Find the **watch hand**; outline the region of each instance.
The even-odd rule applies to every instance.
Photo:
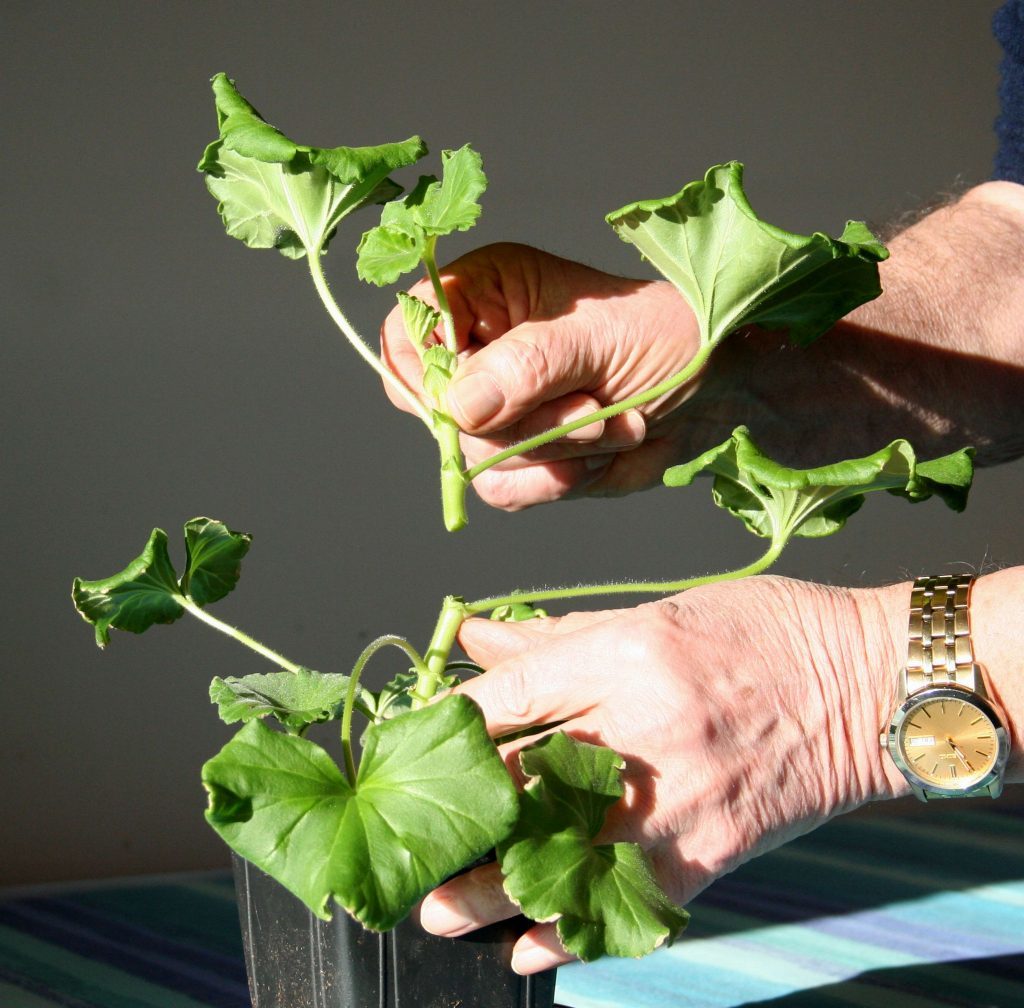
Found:
[[[946,741],[950,746],[954,753],[969,771],[973,773],[973,768],[967,760],[960,748],[953,742],[952,738],[947,737]]]

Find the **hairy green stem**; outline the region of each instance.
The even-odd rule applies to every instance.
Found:
[[[534,591],[517,591],[504,596],[486,598],[469,604],[456,595],[446,597],[427,651],[425,665],[418,669],[417,683],[412,693],[413,707],[424,706],[436,693],[446,672],[450,654],[459,630],[466,619],[505,605],[577,598],[602,594],[646,593],[669,594],[720,581],[733,580],[761,573],[773,564],[785,546],[785,540],[776,538],[762,556],[746,566],[730,571],[673,581],[611,583]]]
[[[443,681],[449,657],[459,629],[469,614],[463,599],[455,596],[447,596],[444,601],[434,632],[425,655],[426,660],[425,665],[419,673],[416,685],[412,694],[414,707],[422,706],[434,696]]]
[[[595,411],[583,417],[517,443],[485,459],[465,472],[465,478],[468,483],[493,466],[510,458],[526,453],[558,439],[574,431],[599,421],[605,420],[651,401],[673,390],[695,376],[709,357],[716,343],[705,343],[683,369],[647,390]]]
[[[454,420],[445,414],[435,411],[433,432],[440,451],[440,475],[443,518],[446,529],[450,532],[458,531],[467,525],[466,500],[467,482],[463,474],[463,459],[459,437],[460,431]]]
[[[341,731],[341,739],[344,752],[346,775],[350,784],[355,788],[356,782],[356,770],[351,741],[352,716],[360,678],[366,664],[375,653],[386,646],[396,646],[409,657],[418,673],[424,668],[423,659],[406,639],[396,635],[384,635],[376,639],[366,646],[357,659],[352,669],[342,716]]]
[[[187,596],[177,594],[176,600],[186,611],[209,626],[231,637],[272,662],[281,668],[296,674],[303,667],[293,662],[231,625],[213,616]]]
[[[478,615],[504,605],[573,599],[590,596],[608,594],[650,593],[665,594],[677,593],[696,587],[721,581],[738,579],[763,572],[777,559],[785,544],[780,541],[773,541],[767,551],[759,558],[750,564],[735,570],[672,581],[654,582],[631,582],[611,583],[515,592],[502,596],[487,598],[462,605],[466,615]]]
[[[453,354],[458,352],[457,342],[453,317],[447,295],[441,282],[436,263],[435,252],[436,236],[431,236],[426,243],[423,258],[423,262],[430,278],[441,316],[445,335],[445,345],[447,350]]]
[[[463,473],[464,460],[459,439],[459,428],[447,412],[447,405],[442,398],[434,412],[432,429],[441,453],[441,483],[443,518],[446,529],[451,532],[461,530],[467,523],[465,496],[468,483]],[[422,259],[431,281],[444,329],[445,348],[453,355],[457,353],[457,342],[453,317],[448,299],[438,272],[435,255],[436,237],[432,236],[427,240]]]
[[[306,254],[314,285],[327,312],[349,342],[357,352],[400,397],[404,399],[414,413],[429,427],[433,426],[429,410],[416,396],[382,361],[356,331],[344,314],[331,293],[323,272],[320,255]]]

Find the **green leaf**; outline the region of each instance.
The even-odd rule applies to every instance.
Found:
[[[547,612],[543,609],[535,606],[531,603],[513,603],[496,607],[491,613],[489,619],[496,621],[521,622],[536,618],[542,618],[547,616]]]
[[[186,523],[184,528],[187,552],[186,570],[181,582],[181,590],[201,606],[220,600],[232,591],[240,577],[242,560],[249,550],[253,538],[250,534],[230,530],[221,522],[207,518],[195,518]]]
[[[208,821],[232,849],[277,879],[321,918],[329,918],[332,897],[365,926],[375,930],[390,930],[430,889],[489,850],[508,833],[516,818],[516,790],[485,728],[479,709],[465,696],[452,696],[367,729],[356,783],[353,787],[325,751],[306,739],[273,731],[259,721],[250,722],[203,768],[203,782],[209,793]]]
[[[411,691],[418,681],[418,674],[414,671],[396,674],[376,695],[370,693],[369,716],[374,723],[379,723],[409,711],[412,706]]]
[[[795,235],[757,219],[742,188],[743,165],[735,161],[711,167],[702,181],[691,182],[673,196],[633,203],[607,216],[607,220],[624,240],[633,244],[686,297],[701,325],[702,345],[713,345],[740,327],[757,324],[769,329],[786,329],[792,342],[805,345],[824,333],[852,309],[880,294],[877,263],[889,253],[862,222],[849,222],[839,240],[819,232],[807,236]]]
[[[594,845],[608,809],[622,797],[622,758],[612,750],[580,742],[558,731],[520,752],[522,770],[531,778],[520,798],[520,818],[511,835],[497,846],[507,893],[534,921],[556,920],[559,938],[566,950],[587,962],[606,954],[639,957],[676,938],[688,922],[688,914],[669,900],[659,886],[640,847],[629,843]]]
[[[482,158],[468,144],[456,151],[447,150],[441,151],[442,179],[427,186],[418,202],[412,209],[416,222],[425,234],[436,236],[467,230],[475,224],[481,212],[478,200],[487,187],[487,180],[482,168]]]
[[[457,356],[441,344],[436,344],[424,350],[423,359],[424,370],[422,379],[424,389],[437,403],[442,404],[446,402],[447,389],[457,365]]]
[[[334,673],[321,673],[302,667],[297,672],[284,671],[262,674],[251,674],[244,677],[213,678],[210,687],[210,700],[219,707],[219,715],[225,723],[247,722],[271,715],[291,731],[301,731],[310,725],[340,718],[350,681],[350,676]],[[363,703],[357,700],[356,707],[371,717],[364,698]]]
[[[341,219],[364,205],[389,201],[402,191],[388,176],[390,172],[415,162],[427,152],[421,139],[414,136],[403,142],[356,148],[342,146],[328,149],[297,144],[265,121],[224,74],[218,74],[212,79],[220,136],[206,148],[197,168],[207,176],[207,186],[219,203],[218,209],[228,233],[254,248],[276,248],[291,259],[323,252]]]
[[[357,249],[357,274],[363,280],[381,287],[393,283],[403,274],[417,268],[422,259],[423,245],[421,241],[396,227],[382,224],[364,233]]]
[[[918,463],[910,443],[898,439],[872,455],[811,469],[790,469],[768,458],[756,447],[745,427],[738,427],[729,439],[690,462],[666,470],[663,481],[669,486],[688,486],[699,473],[706,470],[714,474],[713,493],[715,502],[741,519],[751,532],[781,543],[793,536],[820,537],[839,531],[849,517],[861,507],[867,492],[883,490],[914,502],[925,500],[935,494],[957,512],[964,509],[973,477],[972,449],[966,448],[932,461]]]
[[[109,633],[111,628],[140,634],[156,623],[164,624],[174,622],[183,614],[176,572],[169,558],[167,535],[162,529],[154,529],[142,553],[121,571],[105,579],[89,581],[78,578],[74,580],[72,594],[74,605],[85,620],[94,626],[97,645],[103,649],[109,642]]]
[[[413,692],[419,677],[415,670],[404,673],[397,673],[376,695],[369,691],[364,691],[364,699],[367,716],[376,724],[406,713],[412,709],[413,699]],[[437,687],[439,691],[450,689],[460,681],[458,675],[450,674],[441,677]]]
[[[420,299],[404,292],[398,292],[397,299],[400,307],[407,336],[420,357],[430,343],[435,331],[441,320],[440,312]]]
[[[429,255],[432,259],[434,243],[438,236],[472,227],[481,211],[478,201],[487,184],[480,156],[468,144],[456,151],[442,151],[443,177],[422,176],[417,185],[404,199],[387,203],[382,214],[380,225],[364,233],[358,249],[357,272],[362,280],[381,286],[395,282],[399,276],[414,269]]]

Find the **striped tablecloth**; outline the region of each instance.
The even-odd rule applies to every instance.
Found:
[[[693,903],[691,929],[675,946],[640,961],[606,961],[559,971],[558,1001],[574,1008],[819,1008],[935,1008],[941,1006],[1024,1008],[1024,811],[1019,804],[964,802],[863,812],[843,818],[723,878]],[[178,876],[18,893],[0,902],[0,1008],[249,1008],[232,884],[228,874]]]

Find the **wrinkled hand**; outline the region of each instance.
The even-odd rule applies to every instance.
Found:
[[[449,408],[465,434],[462,445],[469,467],[518,441],[640,392],[682,369],[700,345],[696,321],[685,301],[669,283],[626,280],[522,245],[502,244],[478,249],[442,269],[442,280],[452,309],[460,348],[460,364],[449,391]],[[622,494],[659,483],[664,469],[679,460],[681,425],[672,413],[690,391],[683,387],[665,398],[578,430],[568,437],[529,454],[506,461],[478,476],[473,485],[488,504],[510,510],[578,494]],[[383,359],[415,390],[421,390],[421,367],[396,308],[382,328]],[[422,281],[409,292],[436,305],[429,281]],[[409,408],[392,396],[396,407]]]
[[[637,841],[649,854],[657,877],[671,898],[685,904],[718,877],[747,860],[815,827],[831,816],[900,789],[899,776],[887,775],[878,744],[878,730],[890,710],[895,646],[872,593],[829,588],[778,578],[761,577],[711,586],[636,608],[510,623],[470,620],[460,638],[469,656],[490,670],[458,688],[482,706],[491,735],[499,736],[527,726],[556,724],[577,738],[611,747],[626,758],[624,799],[611,810],[599,841]],[[420,910],[425,929],[442,935],[458,935],[517,912],[502,891],[499,870],[493,864],[452,880],[428,895]],[[556,937],[554,924],[541,924],[528,931],[515,946],[513,967],[530,974],[568,960]],[[529,738],[501,746],[508,766],[519,777],[517,755]],[[878,684],[863,671],[878,669]]]

